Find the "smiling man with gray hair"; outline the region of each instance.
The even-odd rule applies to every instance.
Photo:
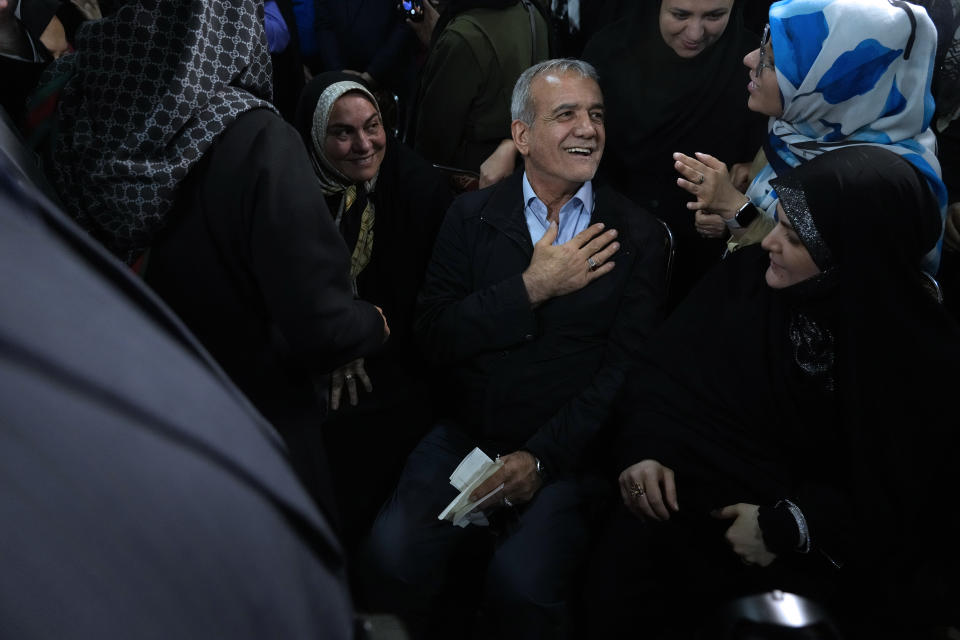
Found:
[[[605,143],[603,100],[593,67],[578,60],[550,60],[523,72],[513,93],[512,139],[525,160],[525,170],[487,189],[461,196],[452,206],[439,233],[419,301],[417,330],[428,357],[442,372],[440,421],[411,454],[396,491],[376,521],[368,548],[366,580],[370,606],[400,612],[418,635],[450,634],[450,622],[437,614],[440,594],[450,599],[450,577],[458,571],[453,559],[464,546],[495,544],[485,576],[471,576],[485,585],[484,600],[489,622],[504,638],[560,637],[564,631],[565,605],[589,539],[592,510],[617,493],[591,473],[610,407],[639,348],[660,317],[665,286],[663,233],[657,220],[608,188],[592,183]],[[472,493],[475,500],[501,487],[481,508],[498,527],[456,527],[436,517],[457,492],[447,480],[459,461],[477,445],[504,465]]]

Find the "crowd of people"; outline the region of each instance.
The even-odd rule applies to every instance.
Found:
[[[674,0],[581,3],[570,0],[295,1],[291,0],[0,0],[0,40],[5,116],[43,166],[26,187],[3,158],[5,300],[0,326],[4,468],[0,507],[25,533],[3,538],[18,560],[0,580],[0,618],[29,637],[94,637],[111,627],[141,638],[154,623],[169,637],[352,637],[355,611],[395,616],[413,638],[721,637],[705,620],[735,599],[780,589],[821,605],[831,620],[803,638],[948,638],[960,632],[960,520],[952,498],[960,483],[952,392],[960,382],[960,134],[960,0]],[[469,515],[455,523],[438,517],[460,492],[453,478],[475,448],[487,455],[492,473],[468,485]],[[86,596],[46,617],[36,603],[65,600],[104,565]],[[785,637],[787,631],[760,624],[735,637]],[[160,579],[147,583],[137,569],[141,559]]]

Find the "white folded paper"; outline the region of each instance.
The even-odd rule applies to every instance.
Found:
[[[504,465],[500,460],[492,461],[480,448],[475,448],[463,459],[450,476],[450,484],[460,491],[459,495],[439,514],[438,519],[452,521],[455,526],[465,527],[471,523],[486,527],[488,523],[482,512],[473,512],[476,506],[502,489],[502,484],[477,501],[470,501],[469,496],[476,488]]]

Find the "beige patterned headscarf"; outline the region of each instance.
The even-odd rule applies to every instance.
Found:
[[[328,123],[334,105],[338,99],[348,92],[360,92],[373,104],[380,115],[379,105],[373,95],[362,84],[347,80],[333,83],[321,93],[314,111],[311,131],[312,149],[311,157],[325,195],[342,194],[338,210],[334,212],[336,224],[339,228],[345,214],[350,211],[352,206],[359,196],[367,202],[362,212],[359,235],[356,244],[352,250],[350,276],[354,295],[358,295],[356,280],[360,273],[368,264],[372,253],[374,233],[375,209],[373,203],[367,196],[373,192],[378,176],[361,184],[351,183],[349,179],[332,164],[325,154],[324,145]]]

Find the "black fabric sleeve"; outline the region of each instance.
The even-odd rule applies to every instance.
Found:
[[[323,196],[297,131],[271,113],[263,110],[245,117],[261,120],[248,152],[238,148],[221,148],[220,153],[233,155],[259,167],[246,183],[233,182],[249,218],[248,266],[272,318],[298,358],[313,371],[326,372],[376,349],[383,342],[383,323],[377,310],[370,304],[353,298],[348,278],[349,254],[324,202]]]
[[[766,547],[770,552],[780,555],[798,550],[799,530],[796,520],[786,504],[782,501],[774,505],[763,505],[758,508],[758,524]]]

